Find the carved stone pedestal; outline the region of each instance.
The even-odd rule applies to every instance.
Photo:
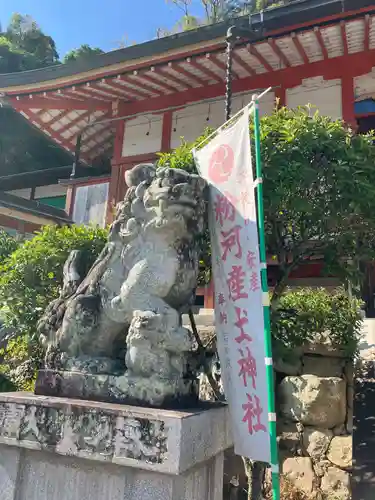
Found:
[[[117,376],[105,374],[95,374],[43,369],[38,372],[35,388],[35,394],[47,396],[99,401],[118,404],[125,404],[135,406],[153,406],[171,409],[180,409],[181,405],[195,407],[199,404],[198,395],[198,390],[192,380],[180,378],[172,379],[162,379],[155,376],[150,383],[150,377],[131,376],[126,373],[121,376]]]
[[[227,407],[223,406],[213,406],[206,409],[182,412],[143,408],[32,395],[28,393],[5,393],[0,395],[0,500],[50,500],[55,498],[66,500],[222,500],[223,468],[223,452],[232,445]]]

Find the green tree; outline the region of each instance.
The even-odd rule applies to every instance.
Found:
[[[363,263],[373,260],[375,255],[375,224],[373,215],[375,211],[375,150],[373,134],[355,135],[340,121],[314,113],[310,106],[296,110],[282,108],[261,119],[261,146],[264,169],[264,196],[267,251],[278,263],[280,272],[272,298],[274,307],[287,285],[293,270],[310,259],[322,259],[325,263],[325,270],[341,277],[342,281],[349,280],[359,287],[361,280],[361,268]],[[190,170],[195,168],[191,152],[192,144],[183,144],[173,152],[162,154],[159,163]],[[206,247],[203,255],[210,255]],[[195,144],[202,142],[200,137]]]
[[[192,15],[191,10],[192,5],[192,0],[165,0],[172,4],[183,12],[183,16],[179,22],[174,27],[171,32],[164,30],[158,30],[158,37],[163,36],[177,32],[185,31],[196,28],[201,25],[214,24],[224,20],[244,15],[252,14],[266,9],[283,5],[296,0],[200,0],[200,6],[203,13],[203,18]]]
[[[61,227],[53,226],[47,226],[32,239],[24,242],[0,265],[0,304],[5,325],[13,330],[15,336],[8,343],[5,349],[0,350],[0,357],[4,359],[0,367],[0,371],[13,381],[19,389],[30,389],[34,380],[36,371],[41,360],[42,352],[35,338],[37,322],[49,303],[59,296],[62,279],[63,266],[71,250],[76,249],[84,252],[87,269],[91,266],[106,243],[107,231],[99,228],[80,226]]]
[[[1,229],[0,230],[0,265],[7,257],[16,250],[20,243],[20,241],[9,234],[5,231]]]
[[[14,251],[15,251],[19,243],[17,240],[6,232],[0,229],[0,264]],[[6,377],[0,373],[0,391],[13,391],[17,389],[14,383],[13,383]],[[7,332],[3,327],[2,315],[0,310],[0,345],[3,341],[4,335]],[[1,353],[0,354],[0,364],[2,360]]]
[[[6,31],[6,36],[15,47],[27,54],[28,54],[34,57],[36,67],[42,67],[57,63],[59,59],[54,40],[43,32],[36,22],[29,16],[24,16],[16,12],[12,17]]]
[[[54,40],[50,36],[46,35],[31,17],[15,13],[12,17],[6,31],[0,34],[0,72],[13,72],[34,69],[59,63],[59,59]]]
[[[272,313],[272,333],[274,341],[274,352],[276,356],[293,358],[297,349],[307,342],[313,343],[319,335],[328,335],[333,345],[339,346],[348,358],[353,357],[357,352],[359,342],[361,337],[362,323],[361,307],[363,302],[349,295],[341,288],[332,293],[322,288],[315,289],[304,288],[295,290],[290,290],[280,298],[279,307]]]
[[[23,58],[23,52],[16,48],[5,36],[1,35],[0,38],[0,73],[8,73],[18,71],[22,68]]]
[[[92,47],[87,44],[83,44],[78,48],[70,51],[64,56],[63,61],[65,63],[73,62],[79,60],[90,60],[93,56],[104,53],[104,51],[96,47]]]

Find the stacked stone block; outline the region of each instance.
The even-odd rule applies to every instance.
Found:
[[[339,500],[351,500],[350,479],[352,463],[353,399],[353,363],[340,348],[332,346],[328,340],[329,335],[318,338],[316,344],[306,346],[298,352],[292,363],[277,362],[275,366],[276,373],[278,417],[278,434],[281,471],[299,488],[309,497]]]

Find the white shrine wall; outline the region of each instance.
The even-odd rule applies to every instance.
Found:
[[[182,136],[188,142],[195,140],[208,127],[218,128],[223,122],[225,114],[225,98],[203,101],[175,111],[172,117],[171,148],[177,147],[180,144]],[[161,149],[163,125],[163,113],[159,114],[146,114],[126,121],[125,123],[122,156],[127,157],[159,152]],[[251,100],[253,93],[251,91],[246,93],[234,95],[233,100],[233,113],[238,111]],[[263,98],[260,109],[260,114],[268,114],[272,112],[275,101],[275,93],[271,92]]]
[[[208,127],[218,128],[223,122],[225,113],[225,98],[202,101],[185,107],[173,112],[170,143],[172,149],[180,145],[182,136],[187,142],[194,141]],[[330,116],[335,119],[343,119],[342,94],[341,80],[326,80],[321,76],[303,80],[301,85],[285,90],[286,106],[293,108],[310,104],[322,114]],[[162,144],[163,122],[163,113],[138,116],[125,122],[122,156],[127,157],[159,152]],[[260,111],[261,115],[272,113],[276,100],[276,93],[272,91],[261,100]],[[233,114],[251,100],[253,91],[240,94],[235,94],[233,98]],[[375,74],[370,76],[375,89]]]
[[[375,67],[373,67],[371,72],[367,74],[359,76],[354,78],[354,92],[356,100],[361,100],[371,98],[369,99],[374,99],[375,95]]]
[[[301,85],[286,90],[286,106],[292,108],[309,104],[313,105],[313,110],[319,110],[320,114],[329,116],[335,119],[342,119],[343,115],[342,102],[342,85],[340,79],[334,80],[324,80],[323,77],[319,76],[318,77],[310,78],[303,80]]]
[[[225,96],[221,98],[203,101],[192,104],[173,111],[170,127],[163,127],[164,112],[145,114],[125,121],[121,155],[128,168],[140,161],[146,161],[140,156],[149,154],[151,158],[162,149],[162,144],[170,144],[171,150],[181,145],[181,136],[188,142],[194,141],[208,127],[217,128],[223,123],[225,112]],[[310,104],[322,114],[330,116],[335,119],[341,119],[343,115],[341,80],[326,80],[321,76],[303,80],[300,85],[285,90],[285,102],[286,106],[293,108]],[[104,222],[109,189],[107,183],[104,185],[82,186],[76,189],[76,195],[72,214],[74,222],[81,223],[93,223],[102,226]],[[271,91],[260,101],[260,115],[271,114],[274,109],[276,101],[276,91]],[[254,90],[233,95],[232,113],[236,113],[251,100]],[[170,142],[162,133],[170,128]],[[375,74],[370,76],[375,88]]]
[[[202,102],[187,107],[181,110],[178,110],[173,113],[172,125],[171,144],[172,149],[179,145],[182,137],[188,142],[194,141],[208,127],[217,128],[223,124],[225,115],[225,98],[219,100]],[[234,114],[251,101],[253,92],[239,95],[234,95],[232,105],[232,114]],[[260,114],[268,114],[272,113],[275,102],[275,92],[271,92],[262,99],[260,106]]]
[[[163,122],[163,114],[145,114],[129,120],[125,122],[124,136],[122,152],[122,156],[124,157],[156,152],[160,151],[161,145]]]

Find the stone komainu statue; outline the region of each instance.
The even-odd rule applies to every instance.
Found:
[[[206,205],[205,197],[206,185],[202,178],[177,169],[164,168],[156,169],[153,165],[141,164],[126,173],[127,192],[123,201],[118,206],[115,220],[111,227],[108,242],[99,257],[85,277],[81,276],[82,256],[77,250],[71,253],[64,267],[64,282],[60,297],[49,305],[38,325],[40,340],[46,350],[45,369],[39,372],[36,388],[37,393],[140,404],[159,405],[180,401],[192,393],[193,381],[189,373],[189,364],[193,343],[190,332],[181,326],[181,312],[193,302],[198,273],[198,258],[197,237],[204,229]]]

